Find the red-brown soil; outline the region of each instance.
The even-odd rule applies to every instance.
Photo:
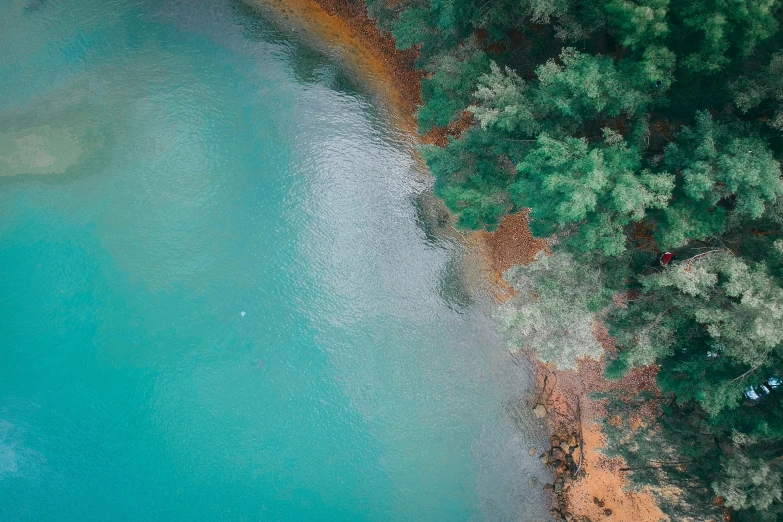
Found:
[[[633,492],[627,490],[628,481],[620,469],[626,466],[621,458],[610,459],[601,453],[605,440],[598,420],[607,414],[602,405],[589,399],[588,394],[593,391],[626,391],[632,393],[644,390],[655,390],[656,368],[643,368],[633,370],[624,378],[616,383],[603,378],[603,365],[601,361],[581,360],[577,370],[557,371],[548,365],[538,364],[539,401],[547,407],[547,417],[555,440],[566,440],[570,437],[583,440],[583,470],[578,479],[566,483],[570,485],[563,495],[558,498],[562,512],[570,514],[580,521],[587,517],[591,522],[611,521],[656,522],[667,519],[658,506],[650,491]],[[596,324],[596,335],[609,349],[612,341],[601,326]],[[578,461],[581,450],[577,449],[573,458]],[[646,420],[639,418],[635,422],[642,423]]]

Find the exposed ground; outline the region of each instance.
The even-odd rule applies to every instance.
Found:
[[[537,252],[548,249],[547,240],[533,237],[528,224],[528,212],[521,212],[506,217],[501,223],[496,231],[492,233],[484,232],[479,233],[486,244],[494,271],[501,274],[513,266],[532,262]]]
[[[655,368],[634,369],[620,382],[610,382],[602,377],[603,365],[598,361],[585,360],[580,362],[577,371],[555,371],[550,367],[539,365],[538,378],[541,401],[547,409],[547,417],[557,440],[564,440],[572,436],[577,440],[582,439],[583,457],[582,471],[577,480],[569,481],[570,486],[559,500],[563,513],[569,513],[581,522],[586,517],[593,522],[605,520],[616,521],[652,522],[666,519],[649,491],[631,492],[626,489],[628,484],[625,475],[619,470],[626,465],[621,459],[609,459],[600,452],[606,441],[596,420],[606,415],[602,405],[587,398],[590,391],[606,391],[613,389],[640,391],[644,389],[655,389]],[[578,462],[582,449],[577,449],[573,458]]]
[[[612,382],[603,378],[603,361],[581,360],[577,370],[558,371],[550,365],[536,363],[538,392],[530,406],[543,405],[546,410],[546,419],[552,431],[552,447],[558,448],[566,441],[565,448],[547,450],[541,459],[553,468],[560,481],[551,486],[559,509],[553,513],[556,519],[593,522],[606,521],[658,522],[666,519],[649,491],[633,492],[627,490],[628,480],[620,470],[626,464],[620,459],[609,459],[600,452],[605,442],[598,420],[606,415],[602,405],[589,399],[588,394],[592,391],[625,390],[632,392],[655,389],[656,368],[633,369],[622,381]],[[526,212],[506,217],[494,233],[480,233],[484,243],[493,278],[500,282],[502,296],[509,296],[514,293],[502,279],[502,273],[513,265],[531,263],[537,251],[548,248],[547,241],[533,237],[529,229]],[[614,350],[614,342],[601,324],[595,324],[595,335],[607,351]],[[576,479],[571,478],[579,468]]]
[[[373,20],[369,19],[364,2],[353,2],[349,0],[248,0],[254,5],[270,12],[277,20],[308,37],[338,51],[336,58],[350,62],[351,68],[374,93],[383,97],[386,106],[390,109],[397,124],[416,135],[415,112],[421,101],[420,86],[422,74],[413,67],[418,54],[415,50],[401,51],[396,49],[394,40],[390,35],[381,32]]]

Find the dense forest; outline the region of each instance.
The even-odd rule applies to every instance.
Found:
[[[630,478],[636,485],[656,485],[663,509],[675,520],[717,518],[728,512],[737,522],[783,520],[781,496],[783,465],[783,190],[780,162],[783,157],[783,13],[777,0],[368,0],[371,14],[395,36],[399,48],[416,47],[424,76],[418,120],[422,134],[441,126],[455,130],[445,146],[424,146],[422,152],[436,178],[435,189],[464,229],[495,229],[505,215],[530,209],[530,227],[537,237],[554,237],[552,253],[506,274],[522,296],[504,307],[504,321],[512,343],[534,347],[539,358],[563,368],[575,367],[575,358],[603,354],[593,335],[593,321],[602,320],[618,345],[607,357],[606,376],[617,379],[634,366],[657,365],[659,394],[604,396],[608,411],[626,419],[643,408],[657,417],[630,435],[631,426],[606,425],[611,451],[626,459]]]

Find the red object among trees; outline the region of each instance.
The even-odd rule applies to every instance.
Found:
[[[667,266],[671,260],[674,256],[674,254],[670,252],[666,252],[661,256],[660,261],[663,266]]]

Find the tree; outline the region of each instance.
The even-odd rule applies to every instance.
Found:
[[[783,192],[783,183],[780,178],[780,164],[767,144],[749,126],[736,122],[719,125],[706,111],[696,114],[696,124],[693,128],[686,126],[679,133],[676,141],[667,146],[665,152],[665,166],[678,174],[678,185],[674,200],[663,212],[658,224],[656,239],[663,249],[676,248],[691,240],[704,238],[725,232],[730,213],[759,219],[765,212],[765,203],[776,200]]]
[[[713,484],[714,491],[720,496],[724,498],[727,504],[737,509],[752,509],[763,512],[776,502],[780,502],[783,489],[783,481],[779,469],[773,470],[770,464],[761,459],[753,459],[740,452],[736,452],[730,457],[725,459],[722,466],[723,478]]]
[[[610,374],[622,368],[660,363],[659,383],[663,392],[674,392],[679,402],[698,401],[709,414],[717,415],[725,408],[737,407],[743,397],[743,391],[753,379],[774,374],[779,358],[783,356],[783,290],[768,274],[764,265],[752,267],[725,251],[720,250],[702,254],[673,265],[653,275],[641,277],[642,293],[625,308],[617,311],[611,332],[624,348],[610,369]]]
[[[387,4],[373,0],[373,9],[387,21],[401,47],[417,46],[420,66],[426,73],[419,122],[422,132],[472,116],[475,124],[440,147],[428,146],[421,151],[435,177],[435,192],[456,216],[460,228],[494,230],[505,215],[530,208],[531,228],[535,235],[557,237],[550,256],[505,274],[520,294],[502,308],[503,325],[513,347],[532,346],[541,359],[572,368],[577,357],[601,354],[591,330],[599,312],[617,341],[617,353],[608,357],[607,375],[617,377],[633,366],[657,364],[661,397],[641,400],[641,404],[655,403],[657,421],[630,436],[631,426],[606,425],[611,450],[626,457],[634,482],[681,487],[680,501],[663,503],[674,519],[699,518],[720,510],[712,501],[720,494],[736,520],[776,520],[783,512],[780,494],[780,458],[783,454],[783,195],[780,164],[783,155],[783,37],[778,24],[783,15],[778,0],[520,0],[413,0]],[[616,395],[610,402],[617,408],[639,408],[638,404]],[[668,250],[675,261],[662,267],[660,255]]]
[[[597,250],[608,256],[617,256],[626,250],[625,226],[644,219],[647,209],[664,207],[669,199],[673,185],[672,177],[666,173],[655,173],[640,168],[641,154],[637,148],[628,146],[620,135],[609,129],[604,129],[604,142],[592,148],[584,138],[553,139],[545,133],[538,136],[537,145],[517,167],[520,177],[510,188],[512,199],[519,207],[532,207],[532,228],[535,234],[546,235],[562,232],[577,224],[579,230],[568,239],[574,249],[585,251]]]
[[[596,313],[603,300],[594,290],[603,286],[600,272],[577,262],[567,253],[559,253],[549,257],[541,250],[531,265],[514,267],[505,274],[505,278],[513,285],[518,294],[501,308],[499,315],[511,346],[515,349],[535,348],[537,357],[543,361],[552,363],[559,369],[575,369],[577,359],[586,357],[598,359],[604,351],[593,335],[596,321]]]

